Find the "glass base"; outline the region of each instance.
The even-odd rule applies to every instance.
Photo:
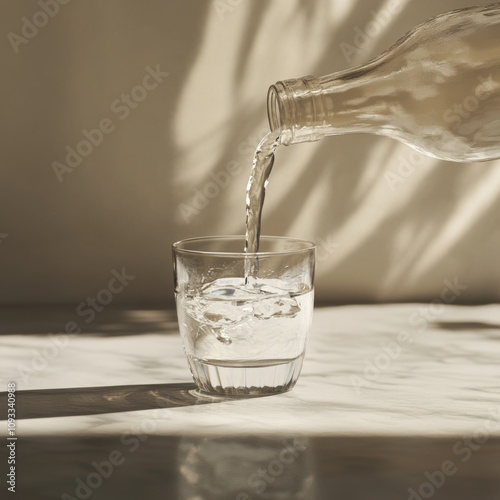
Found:
[[[294,359],[276,360],[229,361],[225,360],[202,360],[188,355],[189,365],[195,382],[201,391],[211,394],[247,397],[277,394],[285,392],[293,388],[300,373],[304,356],[302,355]]]

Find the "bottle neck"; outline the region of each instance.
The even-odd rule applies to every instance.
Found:
[[[322,99],[318,97],[318,92],[313,89],[315,79],[311,76],[281,81],[269,87],[267,104],[269,123],[271,131],[282,130],[281,143],[288,144],[318,140],[325,136],[318,131],[325,118],[325,111]]]
[[[383,133],[389,123],[388,117],[391,113],[387,99],[373,98],[382,95],[387,96],[391,91],[390,87],[381,92],[381,88],[387,85],[374,71],[381,61],[374,61],[368,65],[340,72],[320,78],[310,76],[278,82],[270,87],[268,94],[267,105],[269,124],[272,131],[282,129],[282,143],[287,144],[315,141],[329,135],[339,135],[357,132]]]

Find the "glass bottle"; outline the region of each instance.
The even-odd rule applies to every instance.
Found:
[[[500,3],[485,7],[476,7],[457,10],[440,15],[416,27],[380,56],[364,65],[318,78],[312,76],[282,81],[270,87],[268,95],[268,114],[271,131],[281,130],[281,143],[288,144],[318,140],[326,136],[354,133],[367,133],[387,136],[407,144],[427,155],[446,160],[461,162],[490,160],[500,158]]]

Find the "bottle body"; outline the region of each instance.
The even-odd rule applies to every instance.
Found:
[[[279,82],[271,87],[268,94],[268,116],[272,130],[282,130],[283,143],[288,144],[317,140],[326,136],[353,133],[368,133],[392,137],[430,156],[451,161],[481,161],[500,158],[500,3],[487,7],[462,9],[441,15],[418,26],[375,60],[361,66],[322,77],[307,77]]]

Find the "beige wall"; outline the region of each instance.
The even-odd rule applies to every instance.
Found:
[[[351,58],[344,52],[368,22],[397,1],[222,0],[215,2],[192,0],[69,0],[26,44],[8,33],[22,34],[23,16],[31,20],[41,7],[34,1],[4,0],[0,8],[1,106],[1,163],[0,226],[1,303],[78,303],[107,286],[114,269],[136,277],[113,299],[115,303],[169,303],[172,299],[170,244],[177,239],[200,235],[244,232],[244,196],[252,150],[267,127],[265,100],[268,85],[278,80],[308,74],[323,75],[367,60],[384,50],[414,25],[432,15],[461,6],[491,3],[482,0],[400,1],[400,10],[383,21],[385,27]],[[467,302],[500,300],[500,163],[459,165],[430,160],[391,140],[366,136],[328,138],[320,143],[294,146],[279,152],[270,184],[264,215],[264,233],[314,239],[318,244],[317,296],[320,301],[360,301],[431,300],[439,297],[446,279],[468,285],[460,299]],[[74,148],[84,138],[81,131],[95,129],[100,123],[109,131],[80,164],[58,180],[51,163],[65,161],[67,145]],[[204,190],[213,176],[229,166],[240,167],[227,186],[199,213],[192,205],[197,189]],[[397,171],[406,159],[415,164],[415,171],[392,190],[384,174]],[[121,96],[141,84],[150,90],[135,89],[139,103],[123,104]],[[153,79],[146,78],[148,66],[170,74]]]

